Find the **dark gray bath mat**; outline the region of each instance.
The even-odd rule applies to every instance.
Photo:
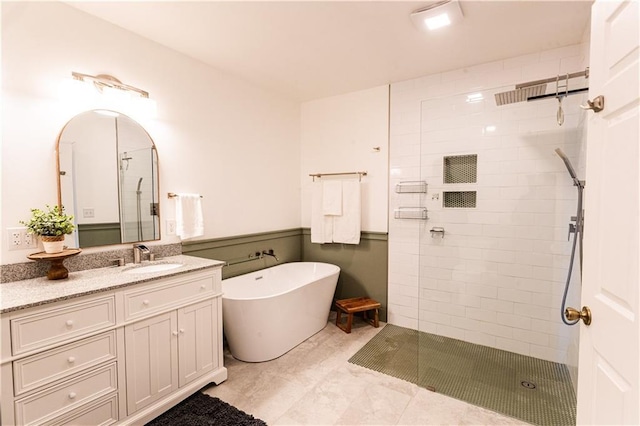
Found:
[[[266,426],[265,422],[250,415],[240,410],[217,398],[206,395],[200,392],[197,392],[179,404],[148,423],[147,426],[229,426],[233,425],[244,426]]]
[[[576,407],[576,398],[567,367],[563,365],[501,350],[387,324],[384,328],[350,359],[351,363],[417,384],[424,388],[537,425],[575,425]]]

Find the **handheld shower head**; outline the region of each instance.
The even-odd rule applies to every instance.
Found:
[[[574,182],[574,185],[579,187],[582,188],[584,187],[584,182],[581,182],[577,177],[577,175],[569,159],[566,155],[560,148],[556,148],[555,151],[558,156],[562,159],[571,177]]]
[[[555,151],[558,156],[562,159],[572,179],[577,179],[577,175],[570,162],[570,161],[566,155],[560,148],[556,148]]]

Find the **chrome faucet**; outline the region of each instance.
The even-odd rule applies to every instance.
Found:
[[[267,250],[263,250],[262,253],[263,256],[271,256],[278,262],[279,262],[279,258],[274,254],[274,250],[272,249]]]
[[[138,264],[141,263],[142,258],[144,253],[145,254],[150,254],[150,252],[149,248],[142,244],[134,244],[133,247],[134,260],[134,264]]]

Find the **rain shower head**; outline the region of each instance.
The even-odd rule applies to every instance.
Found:
[[[496,105],[499,106],[526,101],[530,98],[536,96],[540,96],[545,94],[547,87],[547,83],[519,88],[509,91],[495,94]]]

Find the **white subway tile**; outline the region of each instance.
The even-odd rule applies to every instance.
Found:
[[[479,332],[475,331],[465,331],[465,340],[469,342],[486,346],[492,347],[496,347],[496,336],[494,336]]]
[[[481,322],[481,331],[490,335],[498,337],[506,338],[510,339],[514,337],[514,328],[498,324],[485,322]]]
[[[451,317],[451,326],[464,330],[479,331],[481,327],[480,321],[463,317]]]
[[[530,348],[530,356],[541,359],[564,364],[566,363],[566,351],[562,351],[544,346],[532,344]]]
[[[531,292],[514,289],[504,288],[498,288],[498,299],[506,301],[522,303],[531,303],[532,299],[532,294]]]
[[[517,334],[517,339],[536,345],[544,346],[548,346],[549,342],[549,335],[545,333],[540,332],[531,330],[520,330]]]
[[[536,329],[532,323],[532,319],[527,317],[523,317],[516,312],[512,314],[510,313],[497,313],[497,322],[503,325],[507,325],[514,328],[527,330]]]
[[[438,334],[438,328],[439,324],[427,321],[419,321],[419,331],[420,331],[433,334]]]
[[[523,355],[530,355],[530,344],[516,340],[496,337],[496,348],[512,352]]]
[[[497,323],[497,314],[495,311],[491,311],[470,307],[465,307],[466,317],[472,319],[488,322]]]
[[[438,312],[434,312],[423,310],[421,310],[419,318],[420,321],[426,321],[437,324],[442,324],[449,325],[451,322],[451,317],[446,314]]]
[[[436,327],[435,334],[451,338],[460,340],[464,340],[465,336],[465,330],[459,328],[441,324],[437,324]]]
[[[452,294],[451,298],[451,302],[463,307],[467,307],[481,308],[481,301],[484,299],[479,296],[477,296],[461,293]]]
[[[481,309],[488,311],[492,311],[498,313],[514,313],[514,302],[506,300],[501,300],[483,297],[481,300]],[[498,289],[499,293],[502,289]]]
[[[422,289],[420,293],[421,297],[428,300],[443,302],[451,302],[451,293],[443,291],[434,290],[428,289]]]
[[[397,315],[389,308],[388,315],[388,323],[402,327],[411,329],[418,330],[418,320],[415,318],[411,318],[405,317],[401,315]]]
[[[394,294],[390,293],[389,296],[389,301],[392,301],[395,306],[401,306],[405,308],[409,308],[416,309],[419,307],[419,301],[417,298],[398,294]]]

